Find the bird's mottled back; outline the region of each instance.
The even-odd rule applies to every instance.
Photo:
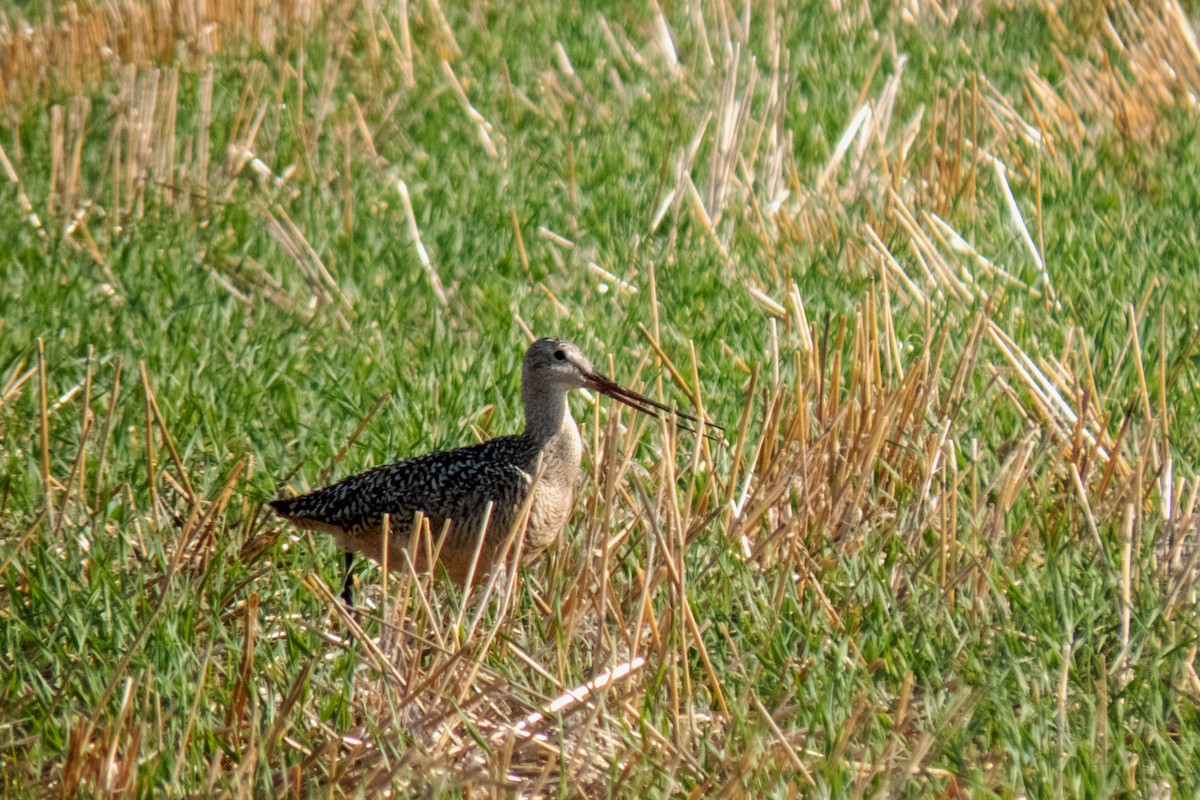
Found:
[[[302,526],[333,533],[340,539],[354,539],[379,533],[385,513],[391,516],[391,527],[398,533],[405,531],[418,510],[429,520],[436,536],[447,519],[454,522],[446,546],[457,546],[462,539],[472,542],[480,527],[488,501],[493,504],[492,515],[495,524],[505,520],[524,502],[540,449],[520,436],[506,436],[464,448],[436,452],[375,468],[300,497],[273,501],[272,508]]]

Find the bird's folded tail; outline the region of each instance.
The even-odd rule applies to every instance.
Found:
[[[269,501],[268,505],[277,513],[281,516],[286,517],[295,516],[297,510],[299,497],[281,498],[275,500]]]
[[[337,536],[345,532],[345,521],[330,513],[329,503],[324,502],[320,492],[291,498],[281,498],[269,502],[270,507],[280,516],[302,529],[324,532]]]

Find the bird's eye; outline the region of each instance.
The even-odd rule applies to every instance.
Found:
[[[555,359],[560,361],[567,360],[564,351],[560,350],[556,350],[554,354]]]

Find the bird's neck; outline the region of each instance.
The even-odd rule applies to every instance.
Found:
[[[567,393],[562,389],[523,385],[522,396],[525,413],[525,428],[524,435],[542,446],[566,429],[575,430],[567,401]]]

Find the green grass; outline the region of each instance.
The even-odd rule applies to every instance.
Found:
[[[170,63],[110,64],[79,86],[51,68],[36,97],[6,108],[0,141],[19,183],[0,177],[0,757],[4,795],[256,796],[461,795],[465,788],[553,795],[1092,796],[1200,793],[1200,684],[1195,671],[1197,390],[1197,117],[1185,101],[1196,67],[1168,15],[1126,9],[1113,17],[1129,48],[1169,53],[1179,79],[1130,67],[1132,57],[1088,35],[1104,8],[951,7],[908,21],[897,6],[757,5],[743,35],[740,5],[665,9],[680,66],[669,66],[652,12],[635,5],[533,3],[516,6],[411,4],[412,85],[406,85],[399,7],[323,7],[260,38],[247,23],[221,25],[219,52],[181,38]],[[518,430],[523,329],[573,339],[618,381],[633,382],[681,407],[696,390],[730,439],[693,460],[696,441],[574,401],[587,446],[581,496],[566,539],[547,560],[525,566],[509,602],[467,607],[450,587],[393,573],[384,625],[380,569],[360,563],[355,574],[374,607],[352,633],[321,584],[338,587],[342,560],[327,540],[298,536],[267,516],[261,504],[287,490],[315,488],[378,400],[383,402],[333,469],[335,478],[403,456]],[[520,738],[511,727],[571,688],[638,656],[645,666]],[[865,99],[879,118],[890,77],[902,68],[888,126],[825,174],[843,131]],[[984,324],[1009,335],[1089,426],[1087,436],[1042,401]],[[998,157],[1058,296],[1054,305],[1005,203],[990,157]],[[953,252],[927,211],[1036,295]],[[442,304],[410,235],[399,180],[448,301]],[[922,237],[969,285],[924,278]],[[1076,88],[1107,67],[1131,86],[1091,100]],[[877,255],[869,227],[929,302],[917,302]],[[1031,69],[1060,94],[1060,112],[1032,99]],[[747,123],[725,137],[730,96],[750,99]],[[1000,98],[1044,137],[1039,147],[1000,111]],[[690,387],[679,387],[649,341],[656,339]],[[598,277],[591,262],[638,288],[630,295]],[[490,128],[485,143],[453,82]],[[749,288],[783,305],[773,317]],[[748,407],[746,446],[733,446]]]

